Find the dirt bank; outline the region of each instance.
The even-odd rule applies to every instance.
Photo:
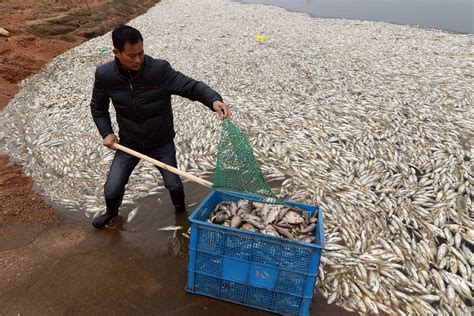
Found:
[[[0,26],[6,29],[10,33],[10,37],[0,37],[0,110],[4,108],[12,97],[19,91],[18,83],[26,77],[39,71],[46,63],[59,54],[93,37],[103,34],[115,26],[143,13],[160,0],[90,0],[82,1],[60,0],[53,1],[23,0],[0,1]],[[7,156],[0,156],[0,197],[2,201],[0,205],[0,225],[8,223],[26,223],[57,224],[62,220],[52,209],[32,188],[32,180],[21,175],[21,169],[18,165],[10,164]]]

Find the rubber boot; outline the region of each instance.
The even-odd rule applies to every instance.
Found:
[[[96,218],[92,223],[93,227],[97,229],[103,228],[105,226],[115,217],[118,215],[118,210],[122,202],[123,195],[121,197],[113,199],[111,199],[105,198],[107,210],[104,214]]]
[[[178,212],[182,212],[186,211],[185,198],[184,189],[176,189],[174,190],[170,190],[170,195],[172,202],[175,207],[175,211]]]

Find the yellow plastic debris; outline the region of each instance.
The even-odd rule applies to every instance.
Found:
[[[263,35],[258,35],[257,34],[256,39],[260,41],[264,41],[265,40],[265,36]]]

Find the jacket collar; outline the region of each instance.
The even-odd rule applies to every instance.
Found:
[[[119,60],[117,57],[114,57],[114,61],[115,69],[116,73],[123,76],[128,79],[134,79],[141,76],[146,66],[147,55],[146,57],[145,55],[144,61],[139,70],[135,71],[128,71],[124,69]]]

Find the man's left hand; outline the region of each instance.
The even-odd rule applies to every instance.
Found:
[[[230,117],[231,111],[230,113],[230,109],[227,104],[226,104],[221,101],[217,100],[213,102],[213,108],[220,116],[220,117],[224,119]]]

